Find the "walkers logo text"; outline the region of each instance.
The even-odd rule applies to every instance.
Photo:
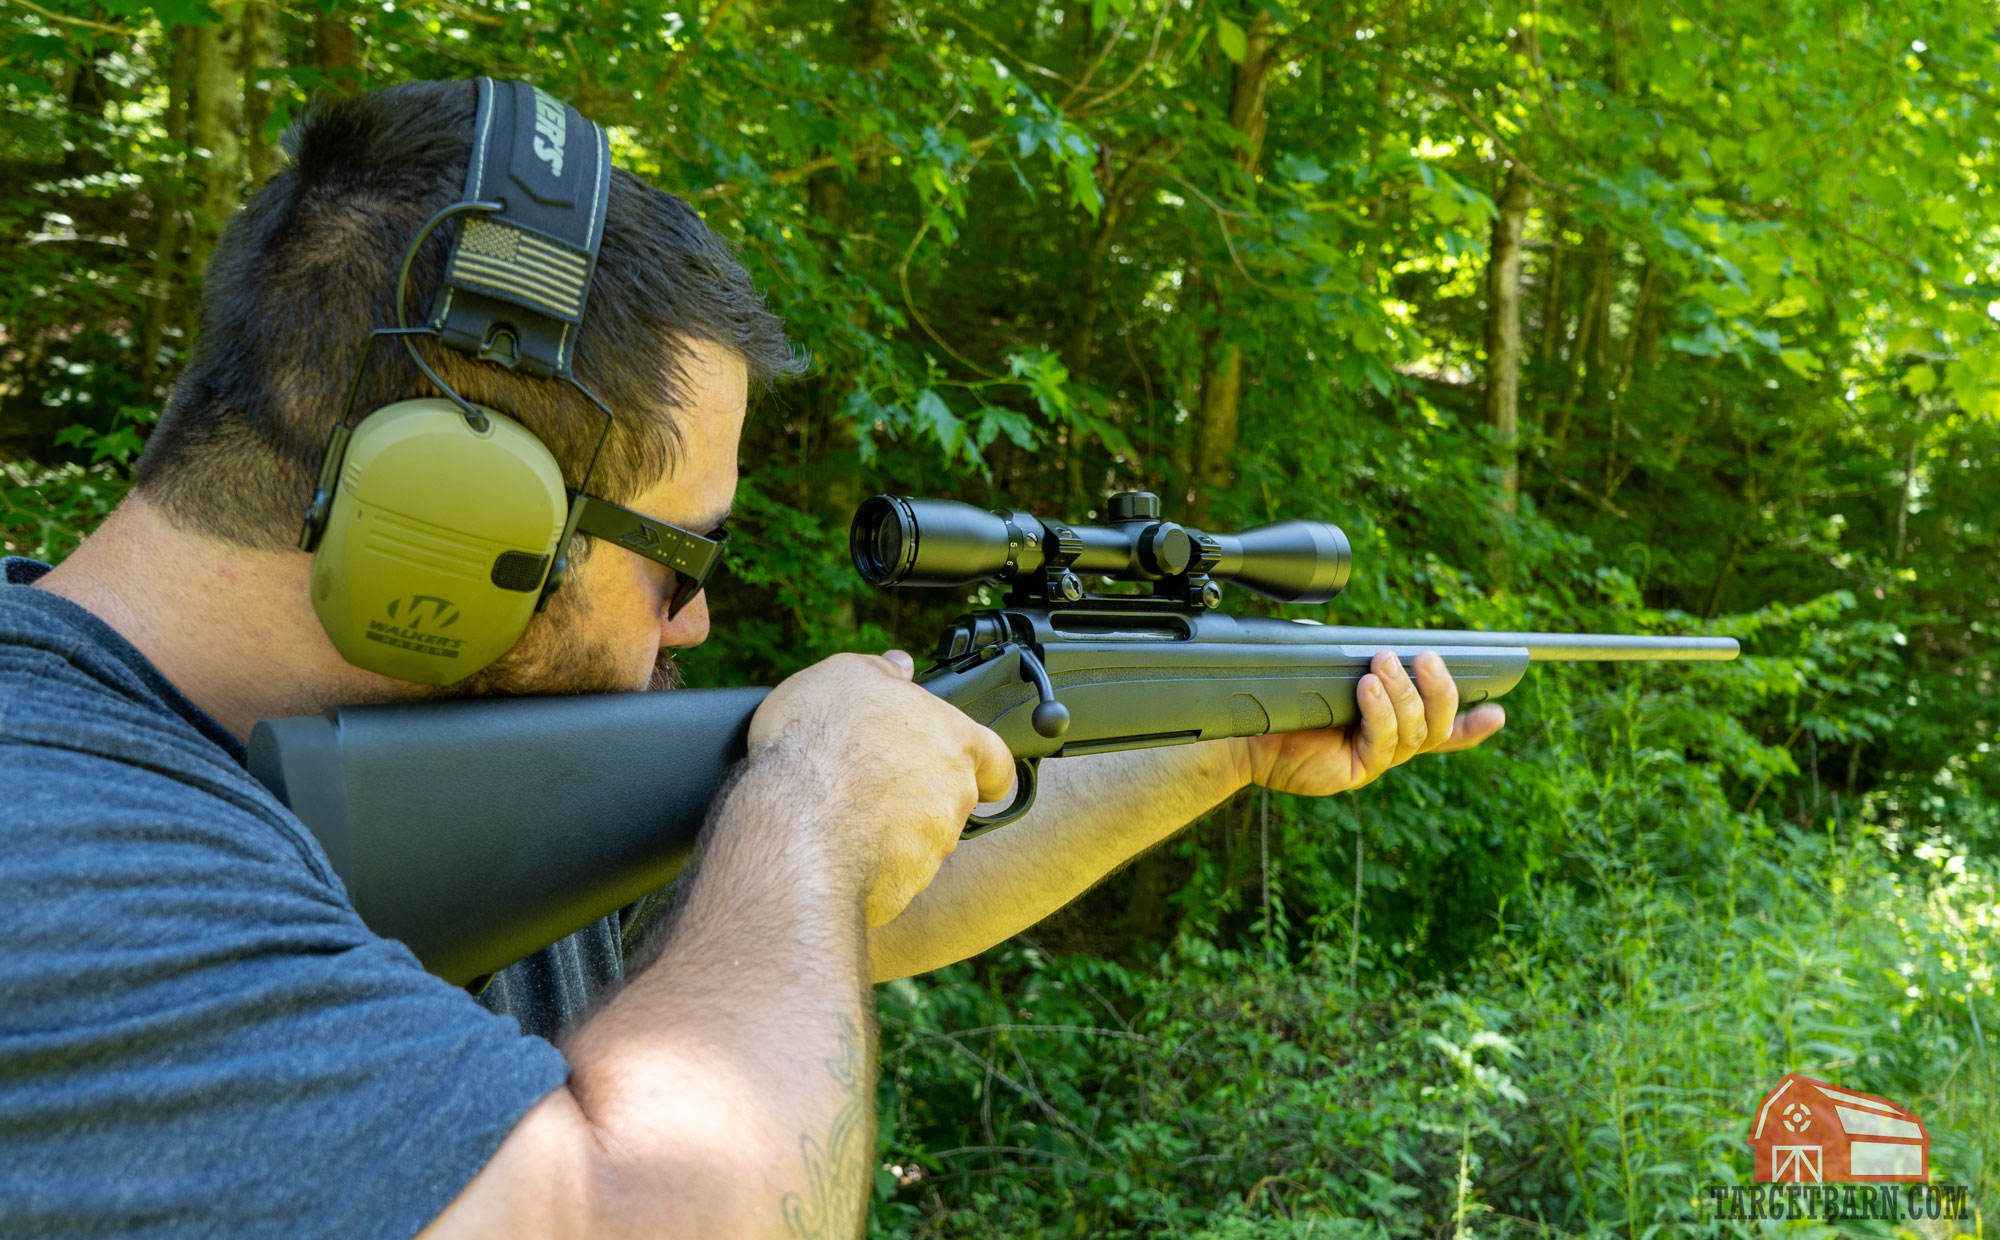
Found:
[[[566,135],[566,118],[564,105],[537,88],[535,92],[535,137],[533,148],[536,155],[550,166],[552,176],[562,176]]]
[[[443,633],[459,620],[459,611],[451,601],[435,596],[415,595],[391,601],[385,609],[387,620],[371,620],[366,635],[368,640],[440,658],[456,658],[464,641]]]

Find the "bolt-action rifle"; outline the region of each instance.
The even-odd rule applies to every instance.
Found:
[[[1135,492],[1113,496],[1107,525],[1083,526],[944,500],[875,496],[858,509],[849,536],[854,567],[873,585],[947,587],[994,581],[1011,587],[1003,607],[964,615],[947,628],[917,683],[997,732],[1016,758],[1017,792],[1003,810],[968,822],[968,836],[1014,821],[1032,807],[1042,759],[1346,725],[1357,720],[1356,685],[1383,648],[1408,665],[1424,650],[1440,654],[1466,706],[1503,696],[1535,661],[1733,659],[1735,639],[1358,628],[1220,612],[1225,581],[1283,603],[1326,603],[1346,586],[1351,565],[1348,539],[1332,524],[1290,519],[1224,535],[1163,521],[1156,496]],[[671,882],[686,860],[713,798],[744,750],[748,723],[767,689],[728,689],[355,707],[257,724],[250,743],[250,768],[320,839],[362,917],[379,933],[404,940],[431,971],[460,984],[494,971]],[[1151,584],[1147,595],[1085,593],[1085,577]]]

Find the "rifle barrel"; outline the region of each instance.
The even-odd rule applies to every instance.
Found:
[[[1532,662],[1580,661],[1727,660],[1736,658],[1740,648],[1735,638],[1717,637],[1474,631],[1466,630],[1409,630],[1305,624],[1313,639],[1344,644],[1486,646],[1526,648]]]

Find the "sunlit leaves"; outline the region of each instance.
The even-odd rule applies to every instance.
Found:
[[[1316,162],[1287,153],[1279,156],[1274,163],[1275,170],[1288,180],[1307,186],[1316,186],[1325,182],[1330,174]]]
[[[1218,15],[1213,23],[1217,46],[1230,61],[1241,64],[1247,55],[1247,36],[1244,28],[1226,16]]]

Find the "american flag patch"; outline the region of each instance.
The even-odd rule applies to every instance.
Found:
[[[587,289],[588,259],[585,254],[530,234],[512,225],[487,219],[467,220],[446,272],[446,280],[451,284],[492,294],[567,321],[580,322]]]

